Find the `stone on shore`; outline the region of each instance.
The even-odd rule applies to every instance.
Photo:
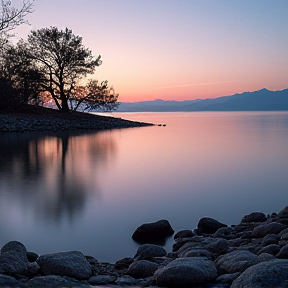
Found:
[[[187,230],[181,230],[177,232],[174,236],[174,240],[177,240],[181,238],[186,238],[195,236],[194,232],[191,230],[185,229]]]
[[[275,222],[271,222],[271,223],[259,225],[254,228],[252,233],[252,237],[256,238],[260,238],[264,237],[269,234],[277,234],[279,233],[286,228],[287,228],[287,226],[280,223]]]
[[[267,220],[267,216],[264,213],[260,212],[253,212],[249,214],[244,216],[241,221],[241,223],[260,222],[265,222]]]
[[[38,276],[31,279],[27,282],[27,286],[24,287],[40,287],[38,288],[47,287],[51,288],[60,287],[71,287],[69,288],[75,287],[80,288],[89,287],[89,285],[86,285],[81,283],[74,279],[69,278],[69,279],[64,277],[52,275],[47,275],[49,276]]]
[[[198,223],[198,231],[202,233],[213,234],[220,228],[225,227],[227,227],[227,225],[220,222],[212,218],[206,217],[202,218],[201,218]]]
[[[199,284],[206,283],[215,280],[217,276],[217,271],[214,263],[211,261],[201,257],[194,257],[192,258],[179,258],[174,260],[167,265],[163,268],[156,271],[154,275],[157,285],[161,287],[166,286],[179,286]]]
[[[155,257],[160,257],[165,256],[167,255],[167,251],[162,247],[158,245],[152,244],[142,244],[138,249],[136,254],[134,258],[136,260],[151,260]]]
[[[134,232],[132,236],[133,239],[138,242],[143,244],[146,243],[154,243],[155,241],[162,240],[169,236],[173,235],[174,231],[168,221],[163,219],[152,223],[147,223],[143,224],[137,228]]]
[[[37,262],[40,267],[42,273],[46,275],[52,275],[67,276],[78,279],[89,279],[92,275],[92,271],[91,266],[82,253],[77,251],[71,251],[69,252],[61,252],[52,254],[48,254],[40,256],[37,260]]]
[[[287,287],[288,279],[288,260],[278,259],[276,260],[272,260],[267,262],[263,262],[250,267],[241,274],[232,284],[231,288],[260,288],[283,287]]]
[[[128,273],[131,276],[135,278],[145,278],[151,276],[153,276],[154,272],[158,269],[158,265],[157,264],[147,260],[142,260],[138,261],[135,261],[129,266]]]
[[[0,275],[0,287],[12,287],[16,286],[20,284],[14,277],[1,274]]]

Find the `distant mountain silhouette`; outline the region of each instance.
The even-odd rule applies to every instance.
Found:
[[[265,88],[258,91],[241,93],[212,99],[203,99],[180,101],[168,101],[159,99],[152,101],[146,101],[131,103],[133,102],[122,102],[117,111],[120,112],[152,112],[195,111],[283,111],[288,110],[288,88],[281,91],[271,91]]]

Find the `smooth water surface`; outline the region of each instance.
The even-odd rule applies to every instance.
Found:
[[[23,242],[29,250],[40,254],[71,250],[79,250],[102,261],[113,262],[127,256],[134,256],[138,246],[131,238],[133,232],[141,223],[151,222],[161,219],[168,219],[175,230],[194,229],[201,217],[208,216],[228,224],[237,224],[245,214],[255,211],[261,211],[265,213],[278,212],[288,204],[288,112],[194,112],[186,113],[114,113],[115,117],[168,125],[106,131],[94,133],[46,135],[31,133],[0,133],[0,247],[12,239]],[[166,248],[170,251],[173,241],[172,237],[166,240]]]

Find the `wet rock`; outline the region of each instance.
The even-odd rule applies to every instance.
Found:
[[[167,237],[173,235],[174,231],[171,226],[169,222],[166,220],[160,220],[155,222],[143,224],[137,228],[134,232],[132,236],[133,239],[138,242],[143,244],[146,243],[154,243]]]
[[[16,241],[9,242],[1,248],[0,261],[0,274],[4,274],[12,276],[19,278],[22,276],[27,276],[31,277],[37,274],[39,269],[38,265],[35,263],[29,263],[27,258],[25,246],[21,242]]]
[[[280,250],[278,254],[276,256],[277,258],[284,259],[288,259],[288,244],[284,246],[280,249]]]
[[[1,274],[0,275],[0,287],[11,287],[18,286],[20,283],[13,277]]]
[[[249,214],[244,216],[241,221],[241,223],[260,222],[265,222],[267,219],[266,215],[264,213],[260,212],[253,212]]]
[[[226,227],[227,227],[227,225],[220,222],[212,218],[206,217],[200,219],[197,226],[198,228],[201,232],[202,233],[212,234],[216,232],[219,228]]]
[[[167,255],[167,251],[162,247],[154,244],[144,244],[139,247],[135,256],[135,260],[151,260],[155,257],[160,257],[165,256]]]
[[[279,236],[278,236],[274,234],[269,234],[265,236],[262,241],[262,246],[266,246],[272,244],[277,244],[279,240]]]
[[[266,235],[271,234],[277,234],[279,233],[286,228],[287,228],[287,226],[276,222],[271,222],[273,223],[264,224],[257,226],[253,229],[252,236],[252,237],[259,238],[265,237]]]
[[[245,287],[245,288],[282,287],[287,287],[288,277],[288,260],[276,259],[278,260],[272,260],[267,262],[263,262],[250,267],[241,274],[232,284],[231,288],[241,288]]]
[[[177,240],[181,238],[186,238],[195,236],[194,232],[191,230],[182,230],[178,232],[174,235],[174,240]]]
[[[238,250],[231,252],[221,256],[220,257],[216,259],[215,263],[219,274],[232,274],[238,272],[242,272],[249,267],[255,264],[257,260],[257,256],[249,251],[245,250]]]
[[[153,275],[156,270],[158,269],[158,265],[154,263],[147,260],[141,260],[139,261],[135,261],[130,265],[128,270],[128,274],[134,278],[145,278]]]
[[[92,276],[92,277],[88,279],[88,283],[91,285],[103,285],[115,282],[116,279],[118,279],[114,276],[108,275],[95,275],[97,276]]]
[[[91,266],[85,257],[81,252],[75,251],[68,252],[63,252],[43,255],[38,258],[37,262],[40,267],[42,272],[46,275],[52,275],[67,276],[78,279],[89,279],[92,275],[92,271]]]
[[[229,242],[227,240],[223,239],[219,238],[221,239],[216,239],[211,242],[211,243],[207,245],[207,250],[208,250],[213,253],[215,257],[219,257],[218,256],[227,252],[229,248]]]
[[[217,276],[217,271],[215,265],[212,261],[202,258],[194,257],[196,258],[179,258],[171,262],[163,268],[156,271],[154,275],[156,282],[158,286],[174,286],[178,287],[180,286],[197,284],[204,283],[215,280]]]
[[[257,255],[259,255],[263,253],[267,253],[269,254],[276,255],[280,250],[280,246],[276,244],[272,244],[268,245],[264,247],[260,250],[258,251]]]
[[[134,259],[130,257],[126,257],[122,259],[121,259],[117,261],[116,260],[115,267],[117,269],[124,269],[129,267],[131,263],[132,264],[134,260]]]

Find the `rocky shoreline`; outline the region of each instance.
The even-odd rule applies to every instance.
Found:
[[[23,243],[12,241],[6,244],[1,248],[0,259],[0,287],[121,287],[125,286],[136,287],[171,287],[226,288],[288,287],[288,206],[278,213],[273,213],[269,215],[259,212],[253,212],[243,217],[240,224],[228,226],[214,219],[206,217],[199,220],[196,230],[179,230],[176,234],[167,220],[160,220],[156,222],[143,224],[134,231],[132,238],[142,244],[136,252],[134,257],[128,257],[112,263],[101,263],[92,256],[86,256],[78,251],[70,251],[44,255],[40,256],[33,252],[27,251]],[[172,251],[166,251],[163,247],[151,243],[174,234],[175,243]]]
[[[154,124],[125,120],[120,118],[109,117],[86,113],[76,112],[61,112],[57,110],[29,105],[24,105],[17,111],[0,111],[0,132],[30,132],[34,131],[39,132],[72,131],[91,130],[101,130],[136,127],[150,126]]]

